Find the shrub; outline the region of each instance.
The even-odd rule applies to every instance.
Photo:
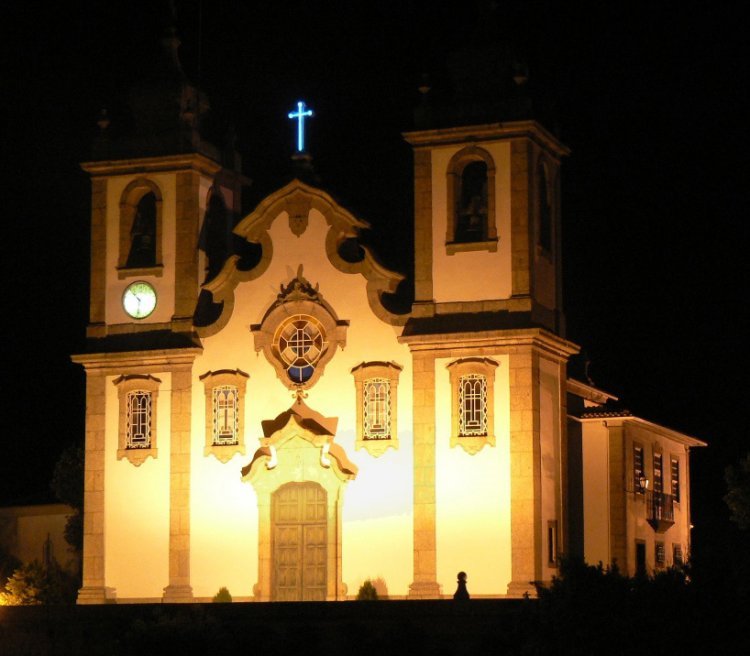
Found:
[[[213,603],[230,603],[233,601],[230,593],[226,587],[221,587],[217,593],[212,600]]]
[[[378,598],[377,590],[370,579],[366,579],[360,587],[357,596],[357,600],[362,600],[366,601],[377,600]]]
[[[78,581],[77,577],[64,569],[53,559],[46,568],[37,561],[18,567],[7,581],[3,590],[0,590],[0,605],[35,605],[42,604],[49,605],[74,604],[78,587]]]

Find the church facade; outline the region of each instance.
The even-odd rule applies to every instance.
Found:
[[[561,554],[577,554],[592,562],[615,563],[630,574],[680,564],[689,554],[689,450],[702,442],[614,408],[614,397],[568,375],[567,364],[580,348],[564,338],[561,268],[559,168],[568,149],[538,122],[523,120],[422,129],[403,135],[414,150],[414,279],[387,270],[357,237],[368,225],[302,174],[272,193],[237,222],[223,219],[239,212],[242,177],[233,163],[203,142],[197,128],[203,98],[180,76],[179,91],[159,96],[164,115],[149,114],[124,146],[101,141],[93,159],[83,165],[92,182],[91,306],[87,351],[73,357],[87,372],[83,583],[78,603],[203,601],[225,586],[238,601],[337,600],[352,598],[367,578],[391,599],[452,596],[458,571],[468,571],[471,596],[519,597],[556,575]],[[414,286],[414,301],[404,313],[388,301],[406,283]],[[159,92],[151,88],[134,95],[134,104]],[[158,143],[137,137],[149,131],[165,137]],[[176,131],[158,125],[159,116],[169,118]]]

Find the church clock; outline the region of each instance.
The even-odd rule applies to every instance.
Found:
[[[134,319],[142,319],[147,317],[154,311],[156,304],[156,294],[154,288],[148,283],[144,281],[137,281],[130,284],[124,292],[122,301],[125,312]]]

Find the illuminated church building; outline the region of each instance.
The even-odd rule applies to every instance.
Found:
[[[83,582],[78,603],[206,601],[226,586],[236,600],[351,600],[367,578],[389,598],[435,598],[454,594],[457,571],[468,571],[471,596],[519,597],[556,575],[560,554],[580,554],[589,562],[617,563],[628,574],[667,567],[688,557],[690,537],[689,449],[703,442],[632,415],[591,384],[568,377],[568,362],[580,349],[564,337],[560,246],[560,164],[568,149],[542,125],[524,115],[520,95],[482,105],[486,113],[421,107],[415,130],[403,134],[414,155],[414,270],[409,279],[384,267],[357,237],[369,226],[311,180],[308,157],[296,156],[297,177],[267,196],[248,215],[241,215],[239,159],[231,148],[220,150],[204,139],[199,124],[208,102],[186,79],[177,59],[177,38],[165,37],[165,59],[131,92],[132,130],[116,135],[105,119],[91,159],[82,166],[91,178],[91,300],[86,352],[73,357],[86,371],[86,444]],[[397,310],[403,288],[413,288],[414,300]]]

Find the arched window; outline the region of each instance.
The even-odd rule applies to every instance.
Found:
[[[459,437],[474,436],[487,436],[487,380],[484,375],[472,373],[460,377],[459,384]]]
[[[139,273],[161,276],[161,229],[162,198],[159,188],[154,182],[145,178],[137,178],[128,185],[123,192],[120,203],[118,277],[122,278]]]
[[[157,402],[160,380],[150,375],[123,375],[113,381],[118,390],[120,416],[119,417],[118,460],[125,458],[138,467],[149,457],[157,458]]]
[[[357,397],[357,432],[356,449],[365,448],[371,455],[378,457],[391,447],[398,449],[397,420],[397,392],[399,377],[402,367],[394,362],[363,362],[352,369]]]
[[[248,375],[239,369],[230,370],[224,369],[217,371],[209,371],[199,377],[205,388],[205,398],[206,430],[204,456],[213,455],[221,462],[226,463],[236,454],[245,454],[244,435],[244,401]]]
[[[451,362],[448,366],[452,390],[452,426],[450,446],[461,446],[467,453],[474,455],[486,445],[495,446],[494,423],[494,387],[495,373],[498,363],[488,358],[466,358]]]
[[[477,242],[486,241],[488,214],[488,197],[487,164],[482,161],[473,161],[465,166],[461,175],[460,195],[456,209],[456,224],[454,242]]]
[[[131,268],[150,267],[156,265],[156,197],[152,191],[144,195],[138,203],[130,232],[130,247],[126,267]]]
[[[447,193],[447,220],[446,243],[448,254],[469,250],[497,251],[497,233],[495,211],[495,162],[487,151],[474,146],[462,149],[454,155],[448,166]]]

